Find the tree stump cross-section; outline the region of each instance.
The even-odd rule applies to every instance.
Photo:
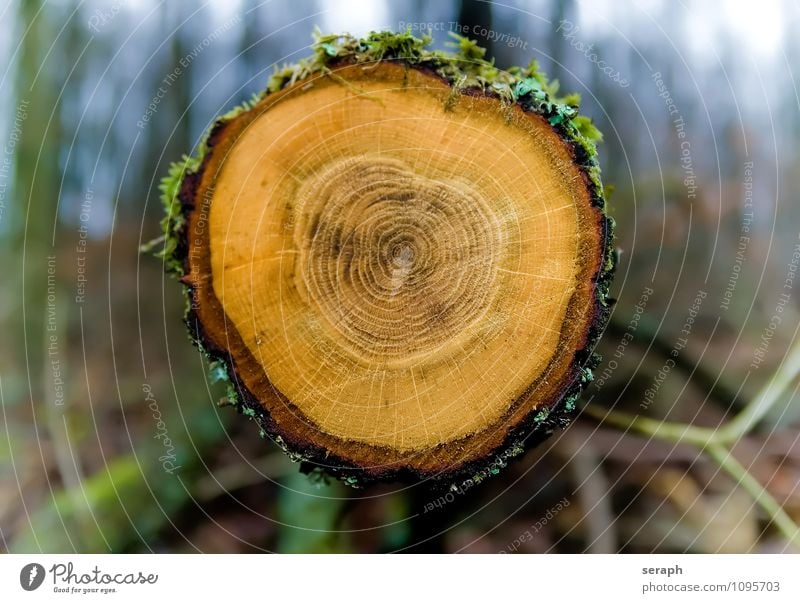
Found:
[[[575,109],[555,102],[531,74],[505,75],[500,89],[484,84],[459,88],[447,66],[473,75],[491,67],[478,57],[427,55],[416,39],[401,34],[387,41],[377,58],[366,42],[346,39],[315,68],[305,65],[275,89],[216,123],[194,165],[181,170],[168,200],[180,206],[167,228],[176,239],[171,255],[190,295],[189,325],[196,341],[225,370],[241,409],[296,458],[355,483],[400,478],[481,479],[566,420],[576,397],[591,376],[591,348],[607,315],[607,288],[613,263],[610,251],[611,223],[605,214],[593,147],[574,124]],[[410,50],[397,40],[417,42]]]

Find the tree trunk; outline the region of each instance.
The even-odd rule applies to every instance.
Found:
[[[611,269],[610,222],[605,216],[592,135],[597,131],[571,107],[549,96],[545,77],[531,71],[500,72],[481,59],[482,50],[463,39],[459,56],[446,57],[425,51],[421,42],[406,34],[374,34],[366,40],[320,37],[315,58],[275,74],[268,94],[220,119],[198,157],[175,169],[163,188],[170,213],[168,259],[181,276],[190,296],[189,325],[196,341],[229,377],[240,408],[293,456],[354,483],[401,478],[481,481],[565,420],[591,374],[593,344],[607,315],[607,292]]]
[[[465,33],[468,37],[474,38],[479,37],[479,32],[483,31],[488,32],[492,32],[493,28],[492,9],[492,3],[480,0],[460,0],[459,5],[458,21],[461,27],[461,31]],[[483,43],[489,57],[494,57],[494,43],[491,35],[484,35]]]

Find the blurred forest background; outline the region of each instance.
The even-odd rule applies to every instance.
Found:
[[[0,274],[0,402],[0,548],[16,552],[245,552],[252,551],[429,552],[755,552],[792,550],[790,530],[800,519],[800,414],[796,351],[800,281],[795,281],[800,227],[800,96],[800,9],[792,0],[701,2],[456,1],[314,1],[6,0],[0,7]],[[435,47],[444,48],[451,30],[476,38],[502,68],[536,59],[547,73],[582,96],[582,108],[606,135],[600,151],[605,182],[616,187],[611,199],[621,255],[614,292],[619,302],[598,351],[605,356],[584,399],[591,403],[572,426],[479,486],[457,493],[431,492],[426,484],[355,489],[305,475],[249,422],[217,404],[225,393],[209,380],[206,361],[189,342],[181,318],[184,304],[179,285],[163,275],[161,262],[138,248],[159,234],[158,182],[170,163],[194,147],[215,116],[262,89],[275,66],[307,56],[313,27],[362,34],[374,29],[431,29]],[[681,438],[663,438],[604,414],[606,410],[708,428],[728,425],[737,412],[758,406],[722,461]]]

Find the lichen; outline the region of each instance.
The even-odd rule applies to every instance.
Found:
[[[226,365],[219,361],[215,360],[209,363],[208,374],[210,383],[225,382],[229,381],[228,371]]]

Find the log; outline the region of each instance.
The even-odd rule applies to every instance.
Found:
[[[588,119],[577,114],[577,97],[561,98],[535,65],[502,72],[486,61],[476,43],[459,37],[457,54],[427,51],[427,42],[405,33],[374,33],[364,39],[341,36],[318,36],[312,58],[276,71],[264,93],[218,119],[196,155],[174,165],[162,186],[166,208],[164,261],[183,281],[189,302],[186,320],[194,341],[212,360],[214,371],[230,382],[230,394],[240,411],[259,423],[261,431],[307,468],[317,466],[353,485],[379,480],[481,480],[503,468],[509,460],[567,422],[597,360],[591,350],[608,317],[608,286],[613,271],[612,222],[606,215],[595,146],[600,135]]]

